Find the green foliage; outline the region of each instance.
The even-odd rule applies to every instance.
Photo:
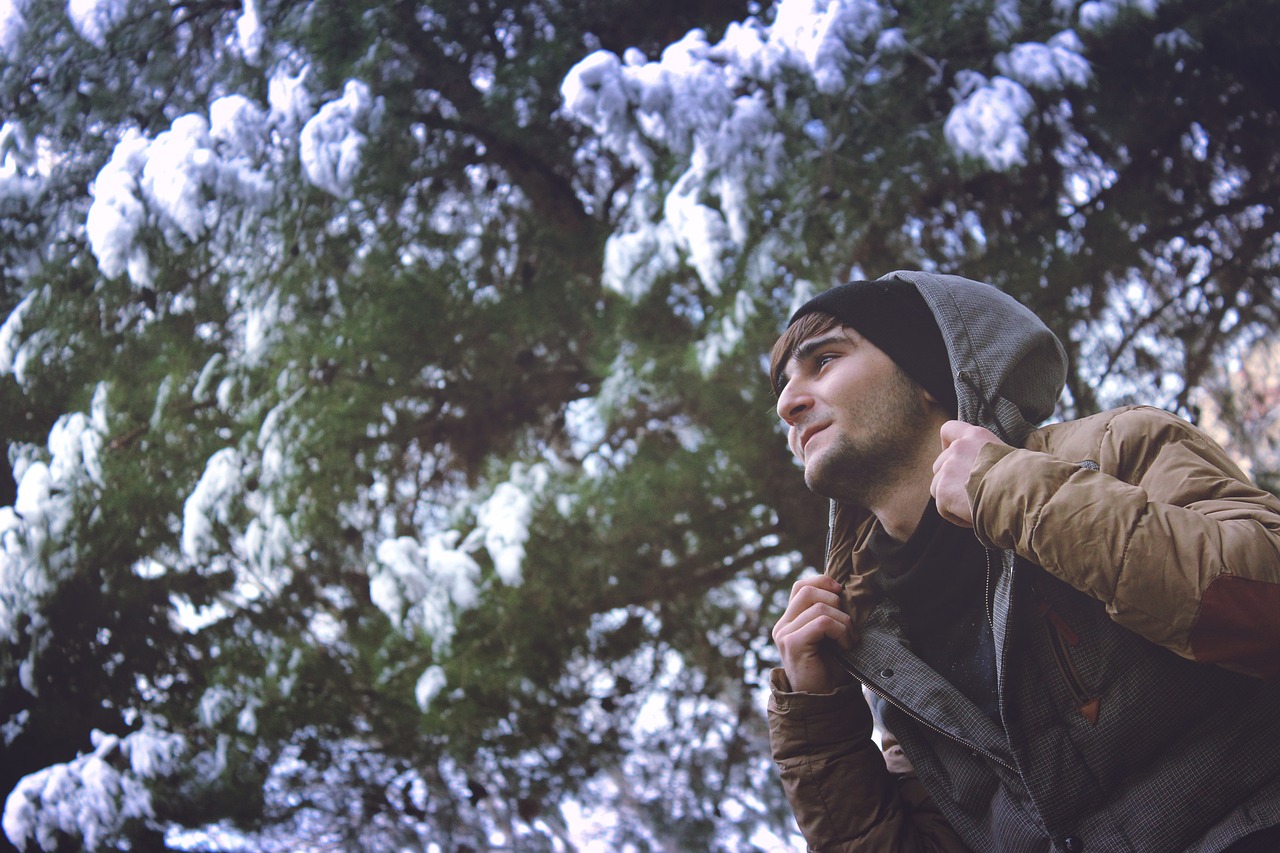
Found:
[[[258,2],[265,41],[256,55],[238,40],[241,3],[132,1],[99,46],[75,32],[63,3],[18,3],[25,26],[1,71],[0,310],[25,305],[0,358],[0,419],[14,474],[39,502],[0,489],[0,502],[32,511],[0,518],[0,792],[92,750],[95,730],[125,737],[157,730],[181,737],[182,759],[135,772],[153,813],[105,829],[100,845],[129,850],[220,836],[254,849],[565,849],[597,820],[611,849],[747,850],[792,832],[768,757],[761,690],[773,660],[768,633],[802,567],[822,564],[825,514],[785,451],[761,361],[800,293],[848,278],[916,266],[992,280],[1042,313],[1074,355],[1067,414],[1134,399],[1186,410],[1231,347],[1275,326],[1279,304],[1274,2],[1166,3],[1087,28],[1074,4],[910,1],[887,7],[879,30],[849,37],[839,85],[822,84],[794,58],[773,68],[734,66],[731,51],[708,51],[722,87],[699,90],[705,115],[668,116],[651,103],[630,151],[562,109],[561,81],[591,51],[636,48],[651,61],[696,26],[712,47],[757,9],[745,2]],[[89,210],[112,193],[112,156],[158,140],[235,94],[265,115],[244,145],[216,135],[186,164],[198,219],[183,226],[130,174],[142,214],[132,244],[149,264],[108,275]],[[997,78],[1017,44],[1043,44],[1072,27],[1091,72],[1085,85],[1030,86],[1023,161],[1003,170],[955,150],[944,125],[975,79]],[[357,162],[346,194],[321,186],[300,124],[343,101],[348,80],[368,86],[368,103],[346,106]],[[718,280],[670,227],[676,203],[691,200],[736,227],[717,253]],[[718,105],[759,107],[758,133],[717,149]],[[605,266],[620,237],[659,234],[628,276]],[[311,95],[309,112],[292,120],[273,106],[290,79]],[[88,423],[68,447],[51,438]],[[30,472],[50,470],[44,493]]]

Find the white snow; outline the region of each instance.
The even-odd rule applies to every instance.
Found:
[[[369,569],[371,596],[374,602],[394,622],[410,630],[421,629],[438,650],[447,649],[455,632],[454,609],[468,610],[477,602],[480,567],[470,555],[456,547],[459,536],[454,530],[428,537],[425,546],[409,536],[383,541],[376,550],[377,563]]]
[[[7,197],[20,197],[26,194],[25,187],[35,186],[26,175],[22,174],[31,164],[33,159],[31,142],[23,124],[15,120],[8,120],[0,123],[0,199]],[[4,38],[3,30],[0,30],[0,39]],[[0,52],[0,59],[5,54]],[[4,50],[0,43],[0,51]]]
[[[1002,75],[987,81],[975,72],[968,72],[968,82],[977,82],[976,87],[953,108],[944,125],[945,137],[958,154],[983,161],[992,170],[1005,171],[1026,163],[1025,151],[1030,137],[1023,123],[1035,106],[1030,95],[1022,85]]]
[[[223,448],[211,456],[195,488],[184,503],[181,542],[182,553],[193,561],[203,560],[208,554],[221,549],[215,530],[230,526],[233,506],[243,492],[244,460],[235,448]]]
[[[851,48],[877,36],[884,25],[884,11],[880,2],[872,0],[780,0],[770,34],[774,40],[799,53],[810,71],[820,92],[831,94],[847,86],[847,67],[854,57]]]
[[[510,482],[500,484],[491,498],[478,508],[477,523],[485,529],[484,539],[486,548],[492,559],[498,576],[508,585],[518,585],[522,580],[522,565],[525,554],[524,546],[529,534],[528,527],[533,505],[531,497],[523,490]]]
[[[140,285],[150,282],[149,265],[145,251],[138,243],[138,236],[145,224],[146,210],[140,198],[141,190],[138,182],[145,164],[149,141],[131,129],[116,146],[110,159],[94,180],[91,190],[94,199],[87,216],[86,226],[90,247],[104,275],[112,279],[129,270],[131,280]]]
[[[60,417],[51,430],[46,449],[16,444],[11,449],[17,492],[13,507],[0,509],[0,637],[12,637],[17,614],[31,611],[32,603],[48,592],[73,565],[74,545],[65,545],[66,535],[73,522],[73,502],[86,489],[91,496],[100,489],[101,473],[98,457],[103,437],[93,429],[90,419],[80,412]],[[26,682],[33,685],[28,670]]]
[[[562,87],[565,112],[595,129],[604,144],[641,171],[637,193],[624,224],[607,243],[604,286],[637,296],[683,256],[712,295],[719,293],[726,274],[725,259],[745,240],[753,213],[747,205],[748,189],[766,183],[777,169],[780,141],[773,118],[758,95],[738,95],[737,89],[745,68],[775,64],[786,51],[769,53],[757,27],[733,26],[720,45],[710,46],[701,31],[693,31],[664,51],[660,62],[647,62],[634,50],[623,61],[612,53],[594,52],[571,70]],[[689,155],[689,168],[659,202],[664,215],[660,222],[651,217],[647,196],[659,187],[649,176],[655,165],[655,152],[662,149]]]
[[[283,132],[293,134],[309,120],[314,113],[311,96],[306,87],[307,67],[291,76],[283,69],[277,69],[268,82],[268,101],[272,122],[280,126]]]
[[[205,690],[200,699],[197,708],[197,716],[202,726],[212,729],[217,726],[226,716],[235,705],[235,695],[225,685],[215,684]]]
[[[419,707],[424,713],[428,711],[433,700],[446,685],[446,679],[443,669],[437,665],[432,665],[423,672],[415,686],[415,698]]]
[[[1026,86],[1048,91],[1057,91],[1069,86],[1082,87],[1087,85],[1091,75],[1089,63],[1083,56],[1083,44],[1074,32],[1066,31],[1044,43],[1025,43],[1014,46],[1009,52],[996,57],[996,67],[1006,76]]]
[[[368,570],[372,602],[394,623],[408,632],[421,631],[438,651],[448,649],[456,630],[457,619],[480,603],[482,568],[472,555],[482,547],[489,553],[498,580],[505,585],[520,585],[535,500],[546,488],[548,473],[544,465],[514,467],[508,480],[498,485],[487,499],[477,505],[475,524],[464,539],[460,530],[453,529],[423,533],[421,538],[402,536],[386,539],[376,548],[376,561]]]
[[[26,32],[27,26],[25,19],[30,0],[0,0],[0,58],[12,62],[18,58],[18,50],[20,43]]]
[[[144,194],[162,218],[167,218],[193,242],[197,241],[205,230],[206,214],[204,200],[204,186],[208,183],[214,167],[208,121],[203,116],[188,114],[176,119],[169,130],[159,134],[149,147],[139,183]]]
[[[684,251],[703,284],[712,295],[719,295],[725,273],[724,258],[731,253],[735,245],[725,218],[720,212],[698,201],[698,185],[694,173],[688,172],[667,195],[664,210],[665,220],[668,226],[662,233],[672,235],[677,246]]]
[[[380,110],[380,101],[373,98],[367,85],[357,80],[351,80],[346,83],[342,97],[326,104],[302,127],[299,151],[304,172],[311,183],[339,198],[348,198],[352,193],[354,181],[362,161],[362,151],[368,140],[363,130],[375,130]]]
[[[106,49],[109,33],[124,19],[128,12],[130,4],[129,0],[67,0],[67,13],[73,27],[80,36],[101,49]]]
[[[237,41],[241,51],[248,63],[255,66],[260,64],[266,36],[260,17],[256,0],[245,0],[242,13],[236,20]]]
[[[243,305],[244,327],[242,362],[247,365],[254,365],[268,352],[273,339],[279,336],[281,330],[279,297],[277,291],[272,290],[255,294],[245,300]]]
[[[153,816],[152,801],[145,783],[175,772],[186,745],[180,736],[147,726],[122,738],[95,730],[91,734],[92,751],[64,764],[56,764],[24,777],[6,798],[2,827],[10,841],[21,848],[33,843],[43,850],[59,849],[59,832],[80,839],[85,850],[93,850],[110,842],[129,820]],[[127,768],[119,771],[117,755],[127,760]]]
[[[675,235],[669,224],[664,221],[648,226],[641,225],[630,231],[616,231],[606,240],[602,284],[607,289],[637,300],[649,291],[656,280],[679,262]]]
[[[1123,12],[1134,11],[1147,17],[1154,16],[1160,5],[1160,0],[1090,0],[1081,4],[1078,10],[1080,29],[1091,32],[1103,30],[1111,26]]]
[[[193,113],[180,116],[152,141],[130,129],[116,146],[108,163],[97,175],[90,190],[94,199],[87,216],[86,228],[91,249],[103,274],[111,279],[127,272],[132,283],[139,287],[152,285],[151,263],[141,238],[147,229],[156,228],[171,245],[204,240],[219,223],[222,209],[258,210],[270,199],[273,183],[260,163],[270,135],[269,119],[262,109],[244,96],[230,95],[214,100],[207,117]]]
[[[226,146],[234,155],[253,155],[264,142],[264,131],[267,121],[267,114],[247,97],[240,95],[228,95],[217,99],[210,105],[209,134],[213,140]]]
[[[0,375],[14,374],[23,332],[23,319],[30,307],[36,294],[28,293],[11,312],[0,327]]]

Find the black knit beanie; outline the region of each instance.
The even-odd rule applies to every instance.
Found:
[[[947,349],[935,317],[914,284],[899,280],[855,281],[834,287],[812,298],[793,314],[789,326],[805,315],[817,312],[829,314],[856,331],[891,358],[907,375],[927,391],[954,417],[957,410],[957,399]]]

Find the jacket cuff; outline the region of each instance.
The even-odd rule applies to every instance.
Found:
[[[820,749],[870,737],[874,726],[871,712],[857,682],[841,686],[830,693],[818,694],[791,691],[784,669],[777,668],[771,672],[769,708],[770,728],[777,734],[782,729],[804,729],[803,738],[809,749]]]
[[[984,546],[990,548],[999,546],[991,541],[981,533],[977,522],[978,496],[982,481],[990,470],[1007,456],[1019,449],[1012,446],[996,443],[989,443],[980,448],[966,482],[966,491],[974,517],[974,529],[975,533]]]

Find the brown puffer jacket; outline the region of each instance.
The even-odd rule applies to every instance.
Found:
[[[1037,430],[1017,449],[993,445],[981,454],[968,481],[977,536],[994,551],[989,574],[1002,722],[1000,727],[915,656],[898,627],[893,602],[877,599],[867,579],[876,567],[865,545],[873,520],[863,511],[842,507],[835,513],[828,573],[843,581],[862,637],[839,662],[865,686],[881,721],[899,740],[909,763],[893,748],[886,758],[871,740],[871,717],[857,684],[825,696],[793,694],[780,671],[775,673],[769,713],[774,756],[801,829],[814,851],[1097,851],[1213,853],[1280,820],[1280,500],[1252,486],[1216,444],[1190,425],[1158,409],[1132,407]]]

